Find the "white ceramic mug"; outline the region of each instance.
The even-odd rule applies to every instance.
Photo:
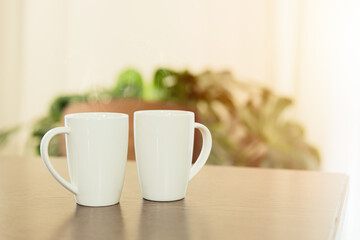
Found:
[[[41,141],[40,150],[43,161],[50,172],[56,180],[75,195],[76,202],[81,205],[88,206],[107,206],[117,204],[119,201],[123,185],[127,158],[128,140],[128,115],[119,113],[78,113],[65,115],[65,127],[58,127],[51,130],[46,133]],[[69,172],[71,183],[62,178],[55,170],[50,162],[48,154],[48,146],[51,139],[58,134],[66,134],[66,148]]]
[[[137,111],[134,115],[134,131],[136,160],[140,184],[143,197],[148,200],[157,201],[172,201],[179,200],[185,197],[188,183],[200,170],[206,162],[210,153],[212,144],[211,134],[207,127],[194,121],[194,112],[170,110],[151,110],[149,111]],[[203,143],[201,152],[195,164],[192,167],[192,157],[194,138],[194,132],[195,128],[199,129],[202,135]]]

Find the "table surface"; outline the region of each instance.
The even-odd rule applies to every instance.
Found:
[[[92,208],[77,205],[72,195],[53,179],[39,158],[0,157],[0,239],[151,239],[245,239],[249,240],[282,239],[333,240],[337,234],[347,190],[348,180],[347,175],[305,171],[277,170],[216,166],[207,166],[190,182],[185,200],[173,202],[151,202],[142,199],[134,161],[128,161],[124,187],[119,204],[110,207]],[[62,158],[52,158],[53,165],[61,175],[68,177],[66,160]]]

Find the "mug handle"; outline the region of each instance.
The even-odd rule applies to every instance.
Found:
[[[205,126],[199,123],[194,123],[194,128],[197,128],[201,133],[203,141],[202,146],[202,148],[199,156],[195,163],[192,167],[190,171],[189,181],[195,176],[196,176],[201,169],[205,164],[210,154],[212,146],[212,137],[210,132],[208,128]]]
[[[48,149],[49,143],[53,137],[59,134],[68,134],[70,133],[70,129],[66,127],[58,127],[48,131],[43,137],[40,146],[40,151],[42,159],[47,168],[55,179],[63,186],[70,191],[76,195],[77,195],[78,191],[77,187],[71,184],[59,175],[53,167],[50,161],[48,153]]]

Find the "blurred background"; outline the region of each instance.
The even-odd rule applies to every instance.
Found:
[[[209,163],[243,166],[318,170],[347,173],[350,177],[350,190],[343,239],[359,239],[360,208],[356,206],[360,199],[360,93],[360,2],[353,0],[290,0],[249,0],[145,1],[124,1],[106,0],[100,1],[0,0],[0,155],[37,155],[40,138],[48,129],[62,124],[62,118],[65,113],[83,111],[117,111],[130,113],[138,109],[171,108],[195,111],[199,120],[211,128],[215,145]],[[63,155],[63,145],[60,140],[53,142],[54,155]]]

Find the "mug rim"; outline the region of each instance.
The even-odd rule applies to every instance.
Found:
[[[123,113],[109,112],[83,112],[81,113],[76,113],[66,114],[64,118],[66,119],[70,119],[89,120],[100,120],[119,119],[128,118],[128,115]]]
[[[157,116],[193,116],[195,112],[183,110],[165,110],[159,109],[157,110],[144,110],[136,111],[134,112],[134,116],[137,115]]]

